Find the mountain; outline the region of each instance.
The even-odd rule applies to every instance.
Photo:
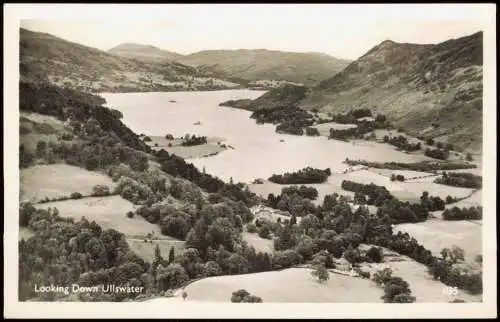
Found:
[[[301,109],[340,113],[359,108],[368,108],[377,113],[384,113],[396,126],[404,128],[411,135],[435,138],[475,151],[481,150],[482,134],[482,31],[468,36],[439,43],[422,45],[418,44],[400,43],[388,40],[384,41],[350,64],[343,70],[308,90],[304,98],[294,103]],[[266,97],[262,96],[259,102],[255,101],[251,104],[280,107],[283,103],[279,94],[269,92]],[[273,92],[290,91],[281,87]],[[272,96],[278,98],[273,102]]]
[[[253,50],[241,49],[239,50],[210,50],[202,51],[181,57],[177,61],[187,65],[204,68],[231,78],[244,79],[249,81],[266,80],[283,80],[312,86],[338,72],[348,65],[349,61],[340,59],[324,54],[312,52],[306,53],[274,51],[262,49]]]
[[[108,50],[108,52],[117,55],[129,58],[132,58],[145,61],[156,62],[163,62],[167,60],[175,60],[180,59],[184,55],[160,49],[154,46],[131,43],[123,43]]]
[[[111,92],[144,91],[204,90],[238,87],[238,84],[216,78],[195,68],[171,61],[155,62],[145,62],[140,60],[118,56],[100,50],[64,40],[49,34],[31,31],[20,28],[20,60],[21,82],[47,82],[61,86],[69,86],[75,89],[87,91],[106,91]]]

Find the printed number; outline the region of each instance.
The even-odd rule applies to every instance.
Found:
[[[444,287],[443,289],[443,293],[447,295],[453,296],[458,295],[459,291],[457,287]]]

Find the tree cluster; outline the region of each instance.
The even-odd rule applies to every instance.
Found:
[[[435,179],[434,182],[440,184],[448,185],[457,187],[474,188],[482,188],[482,177],[470,173],[464,172],[444,172],[441,177]]]
[[[268,178],[269,181],[280,184],[300,184],[321,183],[325,182],[331,174],[331,170],[329,168],[323,170],[310,167],[307,167],[291,173],[288,172],[282,175],[275,174]]]

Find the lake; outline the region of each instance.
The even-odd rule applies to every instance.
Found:
[[[273,174],[278,174],[297,170],[307,166],[322,168],[331,168],[332,172],[342,171],[347,167],[342,162],[346,159],[364,159],[381,162],[395,161],[400,162],[412,162],[430,159],[424,156],[407,154],[397,151],[391,146],[374,142],[360,141],[347,143],[335,140],[329,140],[325,137],[313,137],[279,134],[275,132],[275,125],[269,124],[260,125],[250,118],[251,112],[227,107],[220,107],[219,103],[229,100],[248,98],[254,99],[262,95],[265,91],[240,90],[231,90],[195,92],[107,93],[99,94],[107,100],[106,106],[117,109],[123,113],[123,122],[138,134],[165,136],[170,133],[175,137],[183,136],[187,133],[212,137],[225,137],[225,143],[234,147],[211,157],[192,159],[187,159],[197,167],[226,181],[232,177],[235,182],[250,182],[257,178],[267,178]]]

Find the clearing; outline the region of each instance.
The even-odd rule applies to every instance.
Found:
[[[134,211],[137,207],[130,202],[118,196],[110,196],[106,197],[92,197],[74,200],[70,200],[46,203],[42,204],[36,204],[34,207],[43,209],[52,208],[57,208],[61,217],[71,217],[78,221],[83,217],[90,221],[95,221],[104,229],[114,229],[130,237],[143,238],[150,233],[153,234],[151,238],[162,237],[161,231],[159,226],[148,222],[144,219],[137,215],[132,218],[128,218],[125,214],[129,211]]]
[[[166,236],[162,236],[166,239],[158,239],[154,240],[148,239],[144,243],[144,239],[138,239],[128,238],[127,242],[132,251],[144,260],[148,262],[152,262],[154,258],[156,245],[158,245],[162,256],[164,259],[168,259],[171,247],[173,247],[176,255],[181,253],[185,248],[185,243],[184,241],[173,238]]]
[[[450,248],[454,245],[464,249],[466,260],[472,261],[477,254],[482,254],[482,224],[465,220],[459,221],[446,221],[439,219],[428,219],[426,222],[401,224],[394,226],[394,231],[407,232],[426,248],[433,252],[436,257],[443,248]]]
[[[274,250],[273,241],[269,239],[265,239],[260,237],[257,233],[250,233],[246,231],[242,233],[242,237],[244,241],[248,243],[248,245],[253,246],[257,252],[269,253],[269,254],[273,253]]]
[[[35,234],[30,228],[24,227],[19,227],[19,240],[25,239],[29,239],[31,237],[35,235]]]
[[[425,303],[448,302],[456,298],[464,300],[467,302],[480,302],[483,295],[471,295],[460,290],[456,296],[445,294],[444,291],[446,285],[433,279],[427,272],[428,270],[426,266],[415,261],[405,256],[401,256],[402,261],[396,261],[376,264],[374,263],[365,263],[361,264],[363,270],[368,271],[373,275],[377,271],[386,268],[391,268],[393,272],[393,276],[398,276],[405,280],[409,283],[412,295],[416,297],[416,303]]]
[[[83,195],[91,195],[94,185],[107,185],[111,190],[115,187],[115,183],[107,176],[103,174],[86,170],[82,168],[65,164],[53,164],[51,165],[37,165],[24,169],[20,170],[20,197],[21,201],[27,201],[36,202],[46,197],[50,198],[68,196],[75,192],[79,192]]]
[[[205,278],[188,285],[185,289],[188,295],[187,300],[199,300],[213,302],[230,302],[232,293],[240,289],[244,289],[254,295],[261,297],[264,303],[367,303],[382,302],[380,298],[383,294],[383,290],[375,285],[372,281],[360,278],[331,273],[329,280],[324,283],[318,283],[311,275],[311,269],[303,268],[290,268],[279,271],[265,272],[249,274],[222,276]]]
[[[330,133],[330,129],[338,130],[342,130],[351,128],[355,128],[358,126],[355,124],[344,124],[333,122],[327,122],[329,123],[324,123],[311,126],[313,128],[317,128],[320,134],[320,135],[328,137]]]

